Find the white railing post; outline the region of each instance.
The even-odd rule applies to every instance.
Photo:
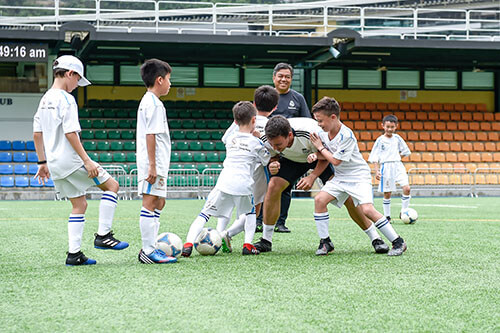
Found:
[[[327,36],[328,32],[328,7],[326,4],[323,8],[324,11],[323,16],[324,34],[324,36]]]
[[[361,34],[364,38],[365,19],[365,8],[363,7],[360,12],[360,22]]]
[[[59,0],[55,0],[54,3],[54,9],[55,21],[56,29],[59,23]]]
[[[217,31],[217,3],[212,3],[212,16],[213,34],[215,35]]]
[[[155,21],[156,33],[160,32],[159,31],[159,2],[157,1],[156,0],[154,4],[155,8]]]
[[[97,32],[99,30],[100,22],[100,0],[96,0],[96,28]]]
[[[418,9],[412,9],[413,11],[413,21],[414,35],[414,39],[417,39],[418,21]]]
[[[470,27],[470,11],[468,10],[466,10],[466,23],[465,21],[466,29],[466,37],[467,41],[469,39]]]
[[[268,13],[269,17],[268,16],[269,28],[269,35],[272,36],[272,34],[273,28],[272,30],[273,22],[273,16],[272,18],[273,12],[272,5],[269,5]]]

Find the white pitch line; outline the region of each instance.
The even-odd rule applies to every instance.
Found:
[[[437,204],[410,204],[411,207],[417,206],[418,207],[437,207],[450,208],[454,208],[471,209],[469,208],[476,209],[480,207],[476,206],[471,206],[455,205]]]

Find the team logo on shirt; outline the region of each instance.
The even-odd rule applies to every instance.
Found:
[[[308,154],[312,151],[306,148],[302,148],[303,155],[304,154]]]
[[[387,148],[386,147],[383,143],[381,146],[381,150],[383,151]]]
[[[289,109],[296,109],[296,108],[295,104],[293,100],[290,100],[289,105]]]
[[[158,182],[158,186],[161,187],[165,186],[164,185],[164,178],[159,178]]]

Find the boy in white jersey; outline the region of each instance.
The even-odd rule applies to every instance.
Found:
[[[78,134],[81,130],[78,118],[78,107],[74,98],[70,93],[79,86],[86,86],[91,83],[83,76],[83,64],[79,59],[73,56],[65,55],[56,59],[53,64],[54,76],[54,83],[41,99],[38,109],[34,117],[34,140],[38,161],[39,168],[35,177],[41,183],[45,183],[51,176],[54,181],[55,186],[61,197],[67,197],[72,204],[72,210],[68,222],[68,230],[69,248],[65,265],[71,266],[80,265],[91,265],[97,262],[93,259],[87,258],[81,251],[81,243],[85,220],[84,216],[87,206],[85,195],[88,188],[96,185],[104,192],[101,198],[99,210],[99,224],[98,231],[95,235],[94,247],[100,249],[122,250],[128,247],[128,243],[120,241],[113,237],[111,228],[117,201],[117,193],[120,185],[99,165],[91,160],[82,145]]]
[[[236,104],[233,108],[233,116],[239,129],[235,134],[229,137],[226,143],[226,158],[223,163],[224,167],[220,174],[215,187],[210,193],[204,206],[199,215],[192,224],[187,235],[186,242],[183,247],[182,256],[187,257],[191,255],[194,243],[210,216],[230,218],[233,208],[236,207],[237,217],[245,213],[246,219],[244,227],[245,233],[245,239],[242,252],[243,255],[255,255],[260,254],[252,244],[255,231],[256,219],[253,195],[254,173],[258,165],[268,165],[270,154],[259,139],[253,135],[256,119],[256,110],[252,103],[245,101]]]
[[[398,124],[398,120],[396,116],[392,115],[388,115],[383,118],[382,125],[385,134],[377,138],[368,159],[369,162],[375,164],[376,179],[380,181],[378,191],[384,193],[383,206],[384,215],[391,221],[390,213],[391,199],[391,192],[396,190],[396,183],[400,184],[403,190],[401,211],[408,208],[410,200],[410,189],[408,176],[405,168],[401,160],[401,156],[408,157],[411,153],[406,143],[396,132]]]
[[[336,100],[332,98],[325,97],[313,106],[312,111],[319,125],[325,131],[320,133],[311,133],[311,141],[319,152],[309,155],[309,161],[313,161],[319,158],[325,159],[335,167],[335,176],[325,184],[315,198],[315,204],[314,217],[320,239],[320,244],[316,254],[323,255],[334,250],[329,235],[329,218],[327,205],[331,202],[340,208],[347,198],[351,196],[356,206],[360,206],[361,210],[392,243],[393,247],[388,253],[389,256],[401,256],[406,249],[406,243],[395,231],[385,216],[379,213],[373,206],[373,199],[370,168],[359,151],[356,138],[351,130],[340,122],[340,108]]]
[[[256,122],[254,135],[258,136],[259,138],[263,136],[265,131],[265,126],[268,120],[268,118],[275,109],[278,103],[279,95],[276,89],[268,85],[264,85],[256,89],[254,93],[254,105],[257,110]],[[223,252],[232,252],[230,241],[232,237],[238,234],[244,230],[244,225],[247,218],[243,213],[226,232],[225,230],[229,219],[224,217],[218,219],[217,230],[221,233],[222,239],[222,248]],[[254,180],[254,200],[256,211],[256,216],[259,216],[260,211],[267,189],[269,178],[267,168],[259,164],[256,169],[253,176]],[[222,141],[226,144],[228,138],[236,132],[239,128],[237,124],[233,123],[223,136]]]
[[[160,224],[159,220],[161,212],[164,206],[167,192],[166,185],[169,169],[171,145],[165,107],[158,97],[168,94],[170,87],[170,77],[172,70],[168,63],[157,59],[148,59],[141,67],[141,76],[147,90],[140,103],[137,114],[137,129],[136,136],[137,144],[138,194],[143,197],[139,221],[142,241],[142,247],[138,256],[140,262],[146,264],[160,264],[178,262],[175,257],[168,256],[162,251],[156,248],[156,240]]]

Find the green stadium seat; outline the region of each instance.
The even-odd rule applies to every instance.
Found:
[[[119,124],[118,121],[113,119],[114,120],[107,120],[106,123],[106,128],[111,129],[117,129]]]
[[[199,129],[203,129],[207,128],[207,122],[203,120],[197,120],[195,123],[195,128]]]
[[[124,150],[124,143],[120,141],[112,141],[111,144],[110,149],[114,151],[120,151]]]
[[[190,152],[181,152],[180,155],[180,161],[185,162],[192,162],[193,160],[193,154]]]
[[[116,117],[119,118],[128,118],[129,116],[129,111],[127,110],[118,110],[116,113]]]
[[[120,140],[121,138],[121,132],[117,130],[110,130],[112,131],[108,131],[108,138],[114,140]]]
[[[205,175],[202,180],[203,182],[203,186],[206,186],[211,187],[215,186],[217,179],[217,178],[213,176],[209,176]]]
[[[226,111],[218,111],[216,114],[216,118],[219,119],[226,119],[230,118],[230,114]]]
[[[90,158],[91,159],[96,162],[99,162],[99,157],[98,153],[92,152],[88,152],[88,154]]]
[[[196,151],[201,150],[202,148],[201,142],[197,141],[193,141],[189,143],[189,150]]]
[[[127,160],[126,154],[122,153],[114,153],[113,156],[113,161],[116,162],[126,162]]]
[[[182,121],[182,128],[187,129],[193,129],[195,126],[195,121],[190,119]]]
[[[199,177],[195,175],[191,175],[187,176],[187,186],[199,186]]]
[[[85,119],[80,119],[80,125],[82,129],[88,129],[92,128],[92,124],[91,120]]]
[[[221,141],[217,141],[215,144],[215,150],[220,151],[225,151],[226,148],[225,147],[224,143]]]
[[[192,113],[188,110],[181,110],[183,111],[179,112],[178,117],[181,119],[192,119],[191,114]]]
[[[130,152],[126,154],[127,158],[126,157],[127,162],[136,162],[136,153],[134,152]]]
[[[205,153],[201,152],[196,152],[193,154],[193,158],[195,162],[205,162],[207,160],[206,155]]]
[[[103,116],[104,116],[102,111],[104,110],[98,109],[94,109],[90,111],[90,117],[93,118],[103,118]]]
[[[98,129],[102,129],[106,128],[106,124],[104,120],[93,120],[92,123],[92,127]]]
[[[207,151],[211,151],[215,150],[215,144],[212,142],[210,141],[206,141],[202,143],[202,150]]]
[[[110,143],[107,141],[101,141],[97,142],[97,150],[102,151],[106,151],[110,150]]]
[[[222,169],[223,167],[223,165],[221,164],[212,164],[211,163],[210,168],[215,169]]]
[[[134,141],[126,141],[125,143],[124,141],[124,145],[123,149],[127,151],[135,151],[136,149],[136,142]]]
[[[212,129],[218,129],[219,127],[218,121],[216,120],[208,120],[206,121],[207,125],[207,128]]]
[[[183,164],[181,169],[185,169],[192,170],[196,169],[196,165],[194,164]]]
[[[199,135],[200,134],[196,131],[186,131],[186,139],[191,140],[197,140]]]
[[[168,176],[167,179],[167,186],[170,187],[174,186],[174,177],[172,176]]]
[[[128,118],[137,118],[137,108],[135,108],[133,109],[128,111]]]
[[[102,140],[106,140],[108,138],[108,134],[106,130],[96,130],[98,131],[94,131],[94,135],[95,139]]]
[[[106,118],[115,118],[116,116],[116,112],[114,110],[110,109],[105,109],[103,112],[103,116]]]
[[[136,126],[132,126],[133,121],[122,119],[123,120],[119,120],[118,124],[118,128],[123,129],[128,129]]]
[[[211,137],[211,132],[207,131],[200,131],[199,134],[199,139],[202,140],[209,140]]]
[[[197,169],[199,173],[201,173],[206,169],[210,167],[208,164],[205,164],[201,163],[196,165],[196,169]]]
[[[180,154],[177,152],[171,152],[171,159],[170,157],[171,162],[176,162],[180,161]]]
[[[226,152],[222,152],[220,153],[219,154],[219,161],[222,162],[224,161],[226,156]]]
[[[135,132],[130,130],[125,130],[121,131],[121,139],[126,140],[131,140],[135,139]]]
[[[111,163],[113,160],[113,155],[110,153],[101,153],[99,156],[99,161],[102,163]]]
[[[135,128],[133,129],[137,128],[137,121],[136,119],[132,119],[130,122],[130,126],[132,126],[129,128]]]
[[[97,143],[94,141],[84,141],[83,144],[84,149],[87,151],[95,151],[97,148]]]
[[[219,127],[222,129],[226,129],[230,127],[232,123],[232,121],[230,120],[222,120],[220,121],[219,122]]]
[[[91,130],[82,130],[81,135],[81,139],[88,140],[94,139],[94,132]]]
[[[169,110],[167,108],[167,117],[170,118],[168,119],[179,118],[179,111],[178,113],[175,109]]]
[[[133,164],[129,164],[128,169],[129,174],[132,170],[136,170],[137,168],[137,166],[134,162]]]
[[[78,114],[80,118],[89,118],[90,116],[90,110],[85,108],[81,108],[80,110],[79,108]]]
[[[203,114],[202,112],[197,110],[198,111],[192,111],[191,114],[191,119],[199,119],[203,118]]]
[[[172,139],[176,140],[185,139],[186,137],[186,132],[182,131],[172,131],[171,134]]]
[[[206,154],[206,158],[208,162],[219,162],[219,154],[214,152],[212,153],[208,153]]]
[[[215,117],[215,112],[211,111],[204,111],[203,114],[203,118],[208,119],[214,119]]]
[[[170,120],[169,123],[169,128],[174,129],[181,129],[182,127],[182,121],[178,120]]]
[[[224,131],[214,131],[212,132],[211,133],[211,139],[217,140],[221,140],[224,134]]]
[[[183,165],[182,164],[178,164],[174,163],[175,164],[170,164],[170,168],[171,170],[175,170],[182,169],[183,167]]]
[[[176,186],[185,186],[187,185],[187,181],[185,176],[184,176],[177,175],[173,176],[173,185]]]
[[[121,187],[128,187],[130,185],[131,177],[129,176],[118,176],[117,179],[118,182]]]
[[[178,141],[175,146],[175,150],[179,150],[184,151],[189,149],[189,143],[185,141]]]

